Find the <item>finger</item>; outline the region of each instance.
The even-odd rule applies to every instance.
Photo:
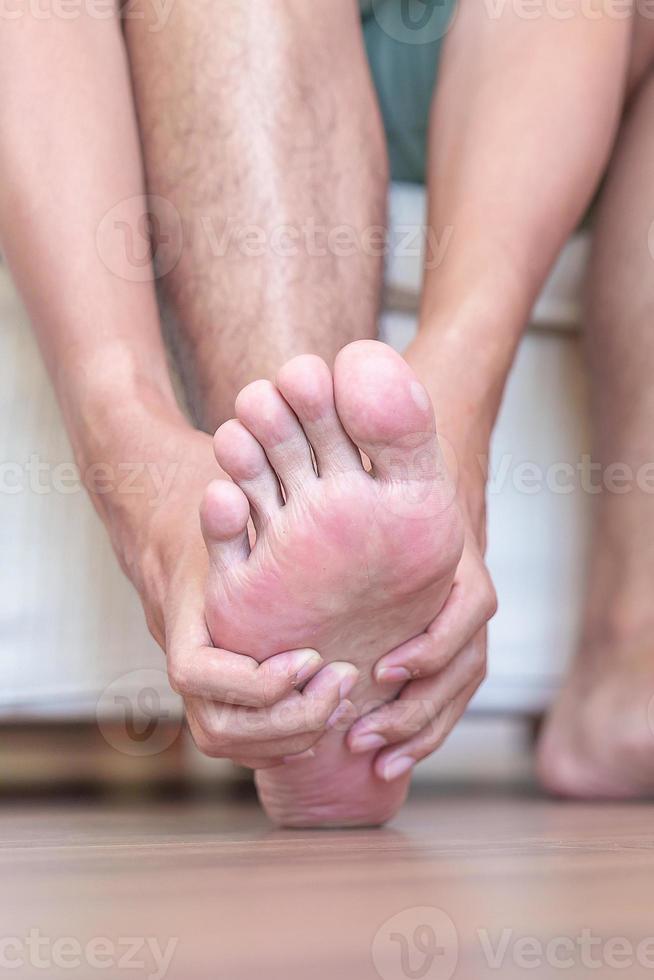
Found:
[[[236,765],[242,768],[254,770],[270,769],[280,766],[284,763],[284,759],[280,757],[268,759],[245,757],[230,760]]]
[[[292,737],[265,742],[239,741],[216,734],[211,727],[213,717],[200,709],[200,701],[190,699],[187,703],[187,721],[194,741],[199,750],[208,757],[228,759],[235,764],[252,769],[270,768],[282,764],[287,756],[308,750],[312,752],[312,745],[320,737],[320,733],[312,733],[302,736]]]
[[[253,658],[212,646],[204,617],[203,586],[196,582],[189,582],[186,588],[179,593],[171,611],[171,620],[166,629],[166,643],[169,678],[172,688],[185,697],[204,698],[216,702],[237,704],[254,707],[264,707],[276,703],[295,688],[305,683],[316,674],[323,662],[317,651],[308,649],[280,652],[260,664]]]
[[[433,675],[441,671],[492,617],[496,609],[496,596],[488,573],[478,557],[463,558],[457,574],[457,578],[444,607],[426,631],[382,657],[375,667],[374,672],[375,679],[381,683],[399,683],[420,677]]]
[[[269,759],[305,751],[318,739],[358,679],[358,671],[352,664],[336,662],[326,666],[301,692],[295,691],[270,708],[251,708],[193,698],[189,699],[189,724],[198,747],[207,755],[232,758],[243,756]]]
[[[297,650],[276,654],[260,664],[251,657],[208,646],[203,646],[183,655],[171,656],[169,662],[169,675],[172,687],[184,696],[201,698],[223,704],[231,704],[259,708],[274,705],[299,686],[315,676],[323,662],[318,651],[307,649]]]
[[[302,762],[314,758],[316,753],[312,747],[306,750],[290,755],[268,759],[256,758],[248,756],[243,758],[231,760],[237,765],[255,770],[260,769],[267,769],[290,764],[297,762]]]
[[[301,763],[315,758],[316,754],[315,745],[304,750],[300,750],[282,757],[265,760],[248,758],[244,760],[240,760],[238,764],[254,769],[266,768],[270,768],[282,765],[291,765],[295,763]],[[344,701],[340,704],[347,705],[352,711],[356,710],[351,702]],[[320,733],[318,741],[324,736]]]
[[[413,681],[407,684],[396,700],[384,705],[357,721],[348,734],[348,745],[354,754],[401,742],[415,735],[432,722],[449,702],[458,696],[459,692],[473,683],[479,684],[485,675],[486,666],[485,645],[485,630],[481,632],[436,676]]]
[[[475,680],[444,706],[430,724],[400,746],[396,746],[382,751],[377,756],[374,763],[374,771],[383,780],[389,782],[403,775],[413,768],[417,762],[425,758],[440,747],[464,712],[471,698],[482,681]]]

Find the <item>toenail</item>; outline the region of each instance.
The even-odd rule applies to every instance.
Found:
[[[359,675],[359,671],[354,665],[347,663],[333,663],[330,668],[336,677],[340,679],[339,688],[339,693],[341,700],[347,698],[357,682]]]
[[[425,410],[429,408],[430,404],[430,400],[426,390],[420,382],[416,381],[411,381],[410,388],[411,395],[415,403],[420,409]]]
[[[294,681],[295,685],[300,685],[312,677],[316,672],[323,659],[317,651],[313,651],[307,654],[298,655],[293,667],[295,674]]]
[[[303,752],[283,757],[284,764],[289,764],[310,759],[315,757],[315,752],[313,748],[309,748]]]
[[[349,729],[351,723],[349,716],[350,712],[353,708],[352,702],[346,700],[342,700],[327,720],[325,728],[330,729],[335,728],[338,724],[347,719]]]
[[[380,748],[387,744],[384,737],[378,733],[368,733],[356,737],[352,739],[351,750],[354,754],[370,751]]]
[[[341,683],[339,688],[339,692],[342,699],[347,698],[357,682],[358,676],[358,671],[356,674],[352,674],[344,678]]]
[[[388,782],[392,781],[410,770],[414,766],[415,761],[412,757],[404,756],[398,756],[388,760],[383,767],[382,772],[383,779]]]
[[[397,666],[398,667],[382,667],[377,672],[377,680],[381,683],[403,683],[411,679],[412,675],[406,668]]]

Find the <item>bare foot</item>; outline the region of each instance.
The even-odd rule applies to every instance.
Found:
[[[603,798],[622,799],[654,797],[654,641],[615,644],[580,654],[548,719],[539,741],[537,763],[539,777],[546,789],[559,795],[578,798]]]
[[[362,674],[349,699],[355,706],[350,721],[373,702],[392,699],[399,688],[378,687],[370,673],[380,655],[422,631],[441,608],[449,592],[462,548],[462,524],[438,446],[431,402],[408,365],[386,345],[365,340],[347,346],[337,357],[333,379],[325,363],[313,355],[294,358],[279,372],[277,386],[262,380],[248,385],[236,399],[237,420],[226,422],[215,435],[217,461],[238,485],[216,480],[208,487],[200,513],[211,566],[206,605],[207,624],[215,644],[264,660],[277,650],[312,646],[328,661],[347,661],[358,666]],[[382,781],[371,768],[375,750],[354,757],[345,746],[345,724],[335,724],[314,749],[315,755],[256,773],[261,802],[275,822],[289,826],[356,825],[384,822],[400,807],[408,787],[409,775],[398,770]],[[251,514],[257,532],[251,551],[246,526]],[[372,473],[364,471],[359,448],[371,459]]]

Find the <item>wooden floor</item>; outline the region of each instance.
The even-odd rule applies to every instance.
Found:
[[[654,805],[561,805],[528,794],[441,790],[414,798],[393,825],[385,829],[342,832],[285,832],[272,829],[252,802],[80,803],[1,803],[0,808],[0,974],[17,977],[141,978],[166,976],[170,980],[365,980],[434,980],[530,977],[654,977],[654,915]],[[42,941],[38,948],[27,945],[31,929]],[[158,967],[166,950],[173,958]]]

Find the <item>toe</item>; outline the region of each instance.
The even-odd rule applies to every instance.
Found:
[[[253,510],[253,519],[258,531],[283,504],[279,482],[261,445],[242,423],[234,418],[224,423],[216,432],[214,438],[214,449],[217,461],[221,467],[243,491],[248,499]]]
[[[260,380],[247,385],[237,396],[235,407],[237,417],[263,448],[285,491],[287,496],[300,491],[305,484],[316,479],[311,454],[311,449],[303,430],[296,416],[277,388],[270,381]]]
[[[315,355],[301,355],[286,363],[277,376],[278,388],[297,416],[314,451],[319,475],[323,476],[362,469],[360,453],[347,435],[336,412],[332,374],[325,362]]]
[[[247,532],[247,525],[250,514],[248,500],[240,488],[226,480],[216,480],[209,484],[205,492],[200,508],[200,518],[202,531],[212,567],[221,572],[248,558],[249,546]]]
[[[336,407],[343,426],[352,440],[370,458],[375,476],[394,481],[433,481],[443,476],[443,463],[437,440],[433,409],[427,392],[402,357],[385,344],[375,341],[358,341],[346,346],[337,356],[334,374]]]

